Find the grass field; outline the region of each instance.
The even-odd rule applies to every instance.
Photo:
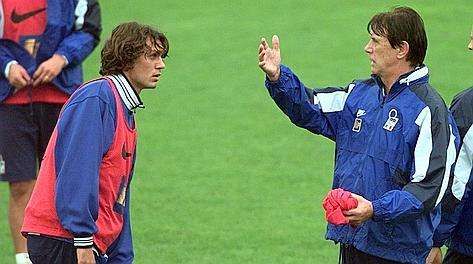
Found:
[[[157,90],[141,93],[147,108],[136,113],[140,132],[137,165],[132,186],[132,217],[136,263],[338,263],[338,247],[324,239],[325,223],[320,201],[331,187],[334,145],[330,141],[297,128],[279,111],[268,95],[263,83],[264,76],[257,66],[257,48],[260,38],[278,34],[281,41],[283,63],[290,66],[308,86],[346,85],[351,79],[369,77],[369,62],[362,49],[368,39],[366,25],[373,14],[407,2],[395,1],[216,1],[190,1],[115,0],[101,1],[105,39],[115,25],[124,21],[134,20],[159,26],[167,34],[171,44],[170,56],[166,62],[167,68]],[[458,1],[410,1],[407,5],[416,8],[424,18],[429,44],[426,62],[431,71],[431,82],[449,103],[455,93],[473,84],[472,55],[466,48],[473,20],[471,0]],[[0,263],[13,263],[13,250],[10,241],[6,215],[8,195],[7,184],[0,184]],[[98,76],[100,46],[85,63],[85,75],[88,79]]]

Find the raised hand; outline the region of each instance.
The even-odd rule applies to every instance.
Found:
[[[272,38],[272,44],[273,48],[270,48],[264,37],[262,38],[259,47],[259,67],[265,72],[268,77],[270,81],[277,81],[280,76],[280,66],[281,60],[279,40],[278,36],[274,35]]]

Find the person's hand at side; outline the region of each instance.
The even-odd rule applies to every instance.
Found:
[[[31,83],[31,78],[27,72],[21,65],[17,63],[12,63],[14,64],[11,64],[9,72],[7,78],[9,82],[14,88],[14,93],[18,92],[18,91]]]
[[[373,217],[373,208],[372,203],[363,197],[352,193],[352,197],[356,199],[358,202],[358,206],[355,208],[348,211],[344,211],[343,213],[348,220],[350,225],[355,226],[357,226],[370,219]]]
[[[426,264],[441,264],[442,262],[442,253],[440,248],[438,247],[433,247],[429,253],[429,254],[426,260]]]
[[[77,248],[77,258],[78,264],[94,264],[96,263],[94,254],[92,248]]]
[[[279,40],[278,36],[274,35],[272,38],[272,48],[270,48],[264,37],[262,38],[259,47],[259,67],[265,72],[269,79],[269,80],[273,82],[278,80],[280,75],[280,66],[281,60]]]
[[[50,82],[56,77],[67,64],[66,59],[60,55],[56,54],[54,54],[51,58],[41,63],[33,75],[33,86]]]

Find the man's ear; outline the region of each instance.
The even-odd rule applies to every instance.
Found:
[[[396,48],[397,52],[397,58],[400,59],[407,58],[407,56],[409,52],[410,48],[408,43],[406,41],[402,41],[400,45]]]

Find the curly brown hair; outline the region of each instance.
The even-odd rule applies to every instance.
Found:
[[[149,26],[140,24],[136,22],[127,22],[119,25],[113,30],[111,36],[106,42],[101,52],[101,67],[99,71],[101,75],[108,75],[119,74],[131,69],[136,61],[141,55],[151,53],[155,50],[161,51],[161,57],[164,58],[167,56],[169,49],[169,43],[165,35],[156,29]]]

